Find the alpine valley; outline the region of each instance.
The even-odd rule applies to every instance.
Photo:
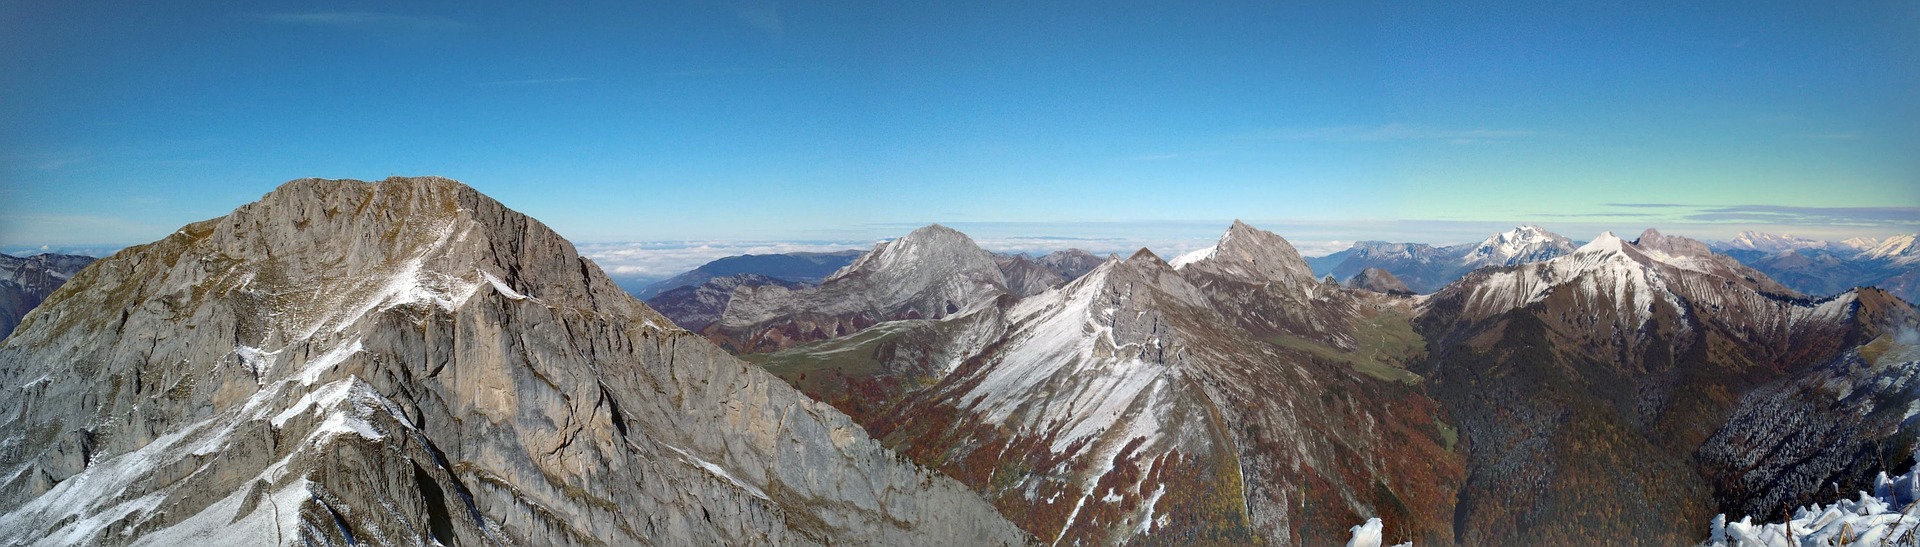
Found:
[[[1456,247],[1370,242],[1311,261],[1280,235],[1234,221],[1211,247],[1167,259],[1149,249],[1103,257],[1072,249],[1039,256],[990,253],[961,231],[930,224],[861,252],[755,256],[700,269],[632,297],[550,228],[450,179],[292,180],[256,202],[66,273],[64,262],[14,267],[51,289],[0,348],[0,545],[848,544],[893,545],[1772,545],[1773,536],[1852,545],[1912,542],[1920,484],[1920,316],[1910,303],[1911,237],[1838,248],[1755,234],[1714,245],[1649,229],[1631,239],[1603,232],[1582,243],[1531,225]],[[1847,263],[1843,274],[1799,260],[1813,252]]]

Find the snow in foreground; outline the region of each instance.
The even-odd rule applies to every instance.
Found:
[[[1382,547],[1383,541],[1384,525],[1380,518],[1369,518],[1367,522],[1361,525],[1351,527],[1352,537],[1346,544],[1347,547]],[[1404,542],[1393,547],[1410,547],[1412,543]]]
[[[1916,511],[1916,499],[1920,499],[1920,464],[1898,478],[1889,478],[1884,472],[1879,476],[1872,494],[1861,492],[1856,500],[1841,500],[1826,506],[1819,505],[1798,509],[1788,523],[1753,524],[1750,517],[1728,524],[1724,515],[1717,516],[1712,523],[1708,547],[1899,546],[1920,545],[1920,534],[1915,533],[1920,524],[1920,511]]]

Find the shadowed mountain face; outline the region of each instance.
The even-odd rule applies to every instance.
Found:
[[[1470,474],[1456,510],[1456,537],[1468,544],[1586,544],[1599,537],[1657,546],[1698,542],[1700,525],[1720,510],[1752,506],[1758,492],[1753,482],[1800,481],[1779,471],[1799,464],[1751,453],[1729,457],[1729,445],[1768,451],[1766,442],[1743,444],[1732,439],[1786,435],[1763,419],[1736,418],[1736,408],[1792,403],[1754,388],[1776,382],[1790,383],[1769,389],[1782,393],[1847,364],[1834,361],[1877,339],[1914,325],[1912,307],[1875,290],[1859,291],[1824,300],[1808,300],[1727,257],[1708,252],[1702,243],[1649,231],[1632,243],[1606,233],[1568,256],[1518,267],[1478,271],[1432,296],[1424,303],[1419,325],[1429,340],[1431,392],[1461,424]],[[1912,439],[1889,438],[1897,427],[1880,423],[1865,443],[1894,442],[1887,452],[1912,454]],[[1792,472],[1853,484],[1863,477],[1812,464]],[[1796,504],[1812,489],[1786,490]],[[1815,421],[1825,422],[1842,414],[1829,410]]]
[[[0,339],[6,338],[20,322],[23,317],[68,279],[95,260],[91,257],[53,254],[41,254],[24,258],[0,254]]]
[[[1458,458],[1444,448],[1447,429],[1411,374],[1400,368],[1418,346],[1405,321],[1411,310],[1377,295],[1349,295],[1341,288],[1318,283],[1284,238],[1236,223],[1212,253],[1175,268],[1145,250],[1126,260],[1112,259],[1064,286],[943,318],[887,322],[846,336],[750,357],[808,392],[847,411],[877,436],[916,460],[941,469],[986,495],[1009,517],[1043,540],[1065,543],[1339,543],[1353,525],[1375,515],[1392,515],[1398,538],[1438,542],[1450,537],[1452,493],[1462,479]],[[1221,309],[1275,311],[1251,322]],[[1390,329],[1397,320],[1399,337],[1367,337]],[[1342,340],[1356,349],[1337,348],[1322,339]]]
[[[805,252],[765,255],[746,255],[726,257],[709,262],[695,269],[649,285],[635,292],[634,297],[648,301],[676,288],[697,287],[717,278],[753,275],[804,285],[814,285],[860,256],[864,251],[849,250],[823,253]]]
[[[227,216],[189,225],[164,240],[124,251],[87,269],[58,291],[0,349],[0,429],[7,432],[0,466],[0,543],[154,544],[602,544],[1023,543],[1029,539],[969,491],[945,477],[902,462],[842,415],[684,331],[619,290],[599,269],[543,225],[450,180],[427,178],[368,183],[311,179],[292,182]]]

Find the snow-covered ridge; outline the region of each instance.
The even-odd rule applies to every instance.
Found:
[[[1862,254],[1869,258],[1888,260],[1900,264],[1909,264],[1920,262],[1920,247],[1915,246],[1916,235],[1898,235],[1883,240]]]
[[[1910,546],[1917,542],[1916,528],[1920,528],[1920,484],[1920,465],[1898,477],[1889,477],[1884,471],[1878,476],[1873,493],[1859,492],[1855,499],[1841,499],[1832,503],[1799,508],[1787,522],[1755,524],[1750,516],[1728,524],[1725,515],[1716,516],[1710,526],[1707,547],[1781,547],[1818,546],[1851,547]]]

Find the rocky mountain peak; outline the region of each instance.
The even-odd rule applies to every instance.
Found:
[[[965,235],[938,224],[920,228],[905,236],[879,245],[815,287],[793,290],[777,286],[747,287],[735,291],[719,321],[702,331],[718,343],[741,352],[754,353],[784,349],[798,344],[850,334],[882,322],[905,319],[939,319],[993,304],[1000,296],[1012,293],[999,260]],[[1023,281],[1023,290],[1033,290]]]
[[[1707,244],[1690,238],[1662,234],[1657,229],[1649,228],[1634,242],[1635,247],[1648,251],[1657,251],[1669,256],[1703,258],[1709,258],[1715,255]]]
[[[1178,262],[1181,269],[1191,268],[1217,275],[1237,277],[1257,282],[1294,283],[1312,283],[1318,280],[1304,259],[1290,243],[1277,234],[1256,228],[1236,220],[1214,247],[1184,256]]]
[[[939,275],[960,275],[975,276],[1004,285],[1004,279],[1000,278],[993,255],[978,246],[971,238],[960,232],[938,224],[934,224],[917,229],[902,237],[875,245],[874,249],[823,281],[823,285],[837,280],[855,276],[877,276],[890,280],[916,276]]]
[[[188,225],[163,240],[122,251],[75,276],[0,349],[0,428],[44,433],[8,441],[0,469],[18,470],[0,480],[0,544],[24,544],[50,537],[77,544],[188,544],[216,537],[247,544],[890,543],[1025,541],[1011,525],[951,480],[901,463],[844,416],[677,328],[621,291],[603,272],[547,227],[449,179],[396,178],[377,183],[312,179],[291,182],[224,217]],[[862,477],[856,484],[822,477]]]

